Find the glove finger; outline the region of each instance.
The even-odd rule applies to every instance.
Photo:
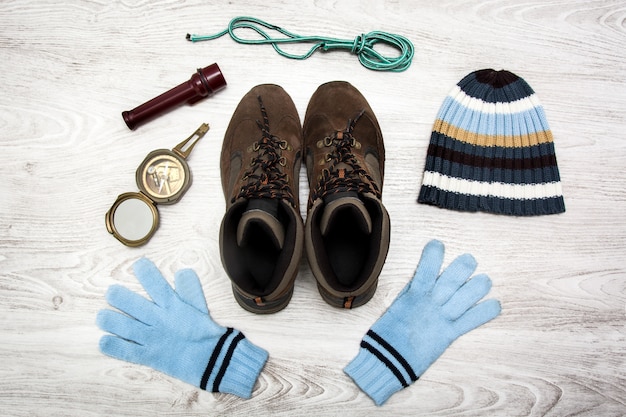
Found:
[[[433,289],[432,300],[437,304],[441,305],[447,302],[452,296],[471,276],[474,272],[477,266],[477,263],[472,255],[468,254],[464,254],[456,258],[442,273],[438,279]]]
[[[176,292],[184,302],[192,306],[203,313],[208,314],[209,312],[201,283],[195,271],[188,269],[184,269],[176,272],[175,279]]]
[[[455,321],[453,325],[456,332],[460,336],[488,322],[498,316],[501,311],[501,307],[499,301],[495,299],[488,299],[478,304],[471,308],[464,314],[460,318]]]
[[[143,345],[147,336],[148,327],[144,324],[121,313],[106,309],[100,311],[97,316],[96,322],[100,329],[107,332],[115,335],[127,340],[135,342]]]
[[[149,300],[121,285],[111,285],[106,294],[106,299],[111,306],[144,323],[151,325],[155,323],[159,315],[159,307]]]
[[[99,345],[101,352],[106,355],[122,360],[143,365],[147,365],[144,360],[147,356],[145,352],[146,348],[142,346],[115,336],[105,335],[100,340]]]
[[[444,256],[445,249],[443,243],[437,240],[432,240],[426,244],[422,252],[420,260],[413,278],[401,293],[400,295],[407,291],[415,291],[423,293],[430,291],[436,280],[442,265]]]
[[[141,258],[135,262],[133,266],[135,274],[146,291],[155,303],[161,306],[168,306],[175,297],[175,293],[167,281],[162,275],[154,263],[146,258]]]
[[[489,277],[483,273],[470,279],[454,293],[450,299],[443,305],[442,310],[447,317],[452,320],[456,320],[464,313],[489,293],[492,283]]]

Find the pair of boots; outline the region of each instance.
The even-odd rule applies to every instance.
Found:
[[[220,248],[222,263],[231,280],[235,299],[246,310],[257,313],[274,313],[286,307],[291,298],[304,247],[321,296],[328,304],[342,308],[352,308],[365,304],[373,295],[389,248],[390,225],[389,216],[381,201],[384,171],[384,150],[383,139],[377,119],[367,101],[357,89],[347,82],[334,81],[321,85],[310,99],[303,126],[291,97],[279,86],[270,84],[256,86],[243,97],[235,111],[225,134],[221,156],[221,179],[226,202],[226,212],[220,228]],[[310,193],[308,198],[306,224],[302,220],[299,207],[299,173],[303,157],[306,165]]]

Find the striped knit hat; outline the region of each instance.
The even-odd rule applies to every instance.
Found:
[[[560,213],[565,211],[560,179],[552,136],[542,107],[532,88],[521,78],[511,72],[483,69],[469,74],[456,85],[446,98],[440,109],[431,134],[422,185],[417,202],[436,205],[445,208],[466,211],[480,211],[512,215],[536,215]]]

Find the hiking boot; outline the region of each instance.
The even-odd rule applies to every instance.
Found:
[[[301,161],[302,130],[297,110],[290,96],[280,86],[267,84],[256,86],[243,97],[235,111],[225,134],[221,156],[221,180],[226,202],[226,212],[220,228],[220,248],[222,263],[231,280],[235,299],[246,310],[257,313],[274,313],[286,307],[290,300],[303,249],[303,223],[298,206],[298,184]]]
[[[309,263],[317,282],[320,293],[326,302],[336,307],[351,308],[365,304],[375,293],[379,276],[388,251],[390,235],[390,222],[388,213],[381,201],[384,171],[384,143],[379,124],[369,104],[359,91],[349,83],[336,81],[321,85],[311,98],[307,109],[303,130],[307,172],[310,189],[305,230],[305,246]]]

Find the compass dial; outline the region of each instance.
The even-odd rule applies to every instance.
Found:
[[[188,168],[185,162],[176,155],[168,151],[162,150],[159,152],[153,152],[147,157],[137,171],[137,182],[139,187],[158,203],[169,203],[173,202],[179,198],[189,185],[190,175]]]
[[[168,155],[163,156],[158,156],[149,161],[144,171],[143,181],[147,188],[155,194],[161,196],[170,196],[178,192],[183,187],[185,174],[178,160]]]

